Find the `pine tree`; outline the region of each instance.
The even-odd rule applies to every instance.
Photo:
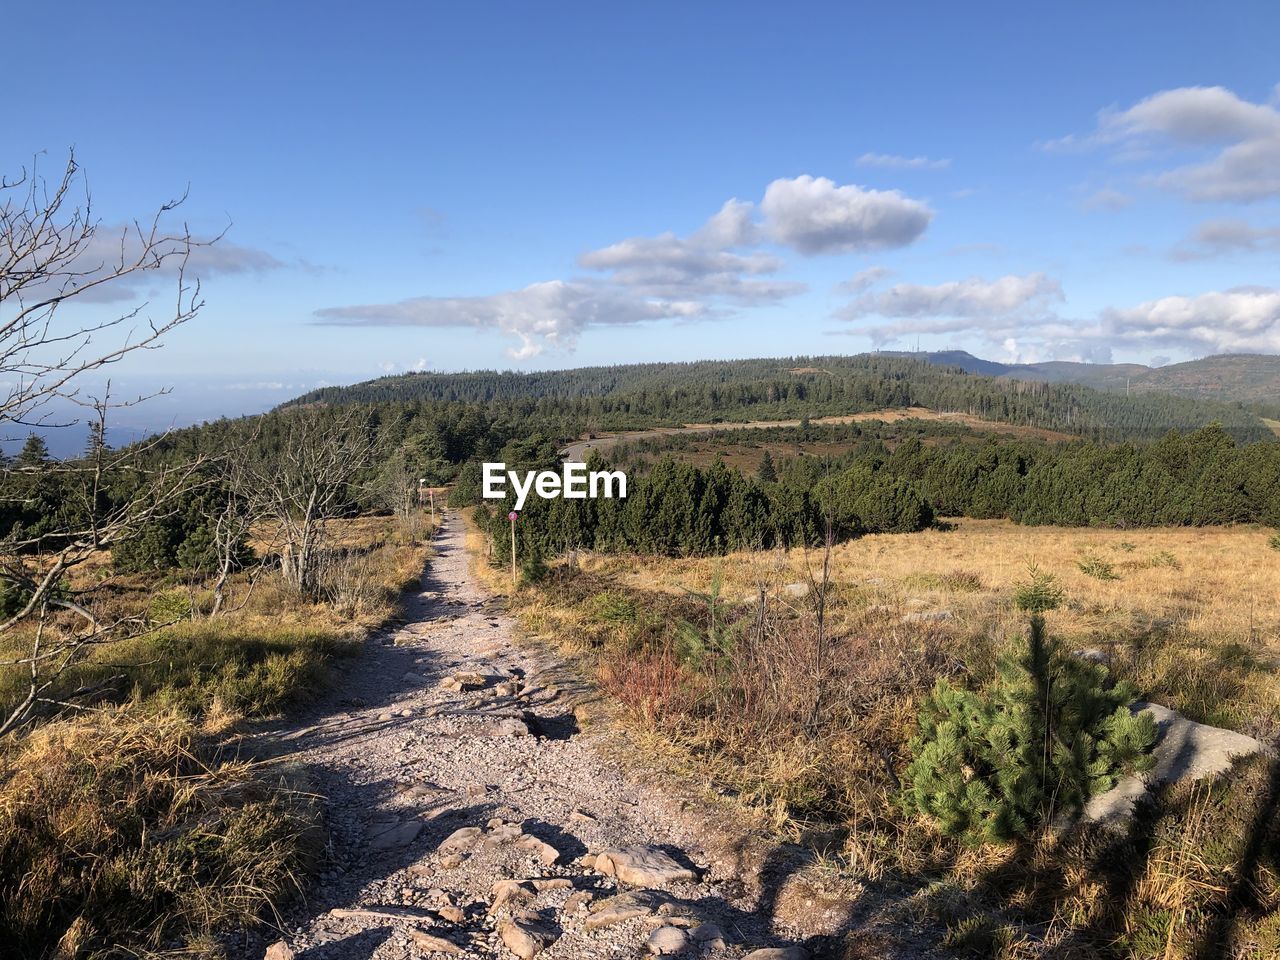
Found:
[[[766,449],[764,453],[757,472],[757,479],[765,483],[772,483],[777,481],[777,474],[774,462],[769,451]]]
[[[1029,635],[1000,660],[996,679],[982,692],[965,691],[940,679],[921,710],[918,735],[911,743],[913,758],[904,781],[903,806],[933,819],[943,831],[974,843],[1005,842],[1031,832],[1063,812],[1076,812],[1094,795],[1112,787],[1122,773],[1150,769],[1156,729],[1150,713],[1133,714],[1129,708],[1135,692],[1128,683],[1109,684],[1106,667],[1068,654],[1046,633],[1044,613],[1058,605],[1063,596],[1051,577],[1033,572],[1032,580],[1017,593],[1018,606],[1030,615]]]
[[[535,543],[525,551],[525,558],[521,566],[521,570],[524,581],[528,583],[540,583],[548,576],[549,569],[540,546]]]
[[[47,463],[50,458],[49,450],[43,438],[34,433],[30,433],[17,458],[18,465],[29,467],[39,466]]]
[[[90,421],[85,452],[85,459],[92,461],[98,458],[107,448],[103,424],[99,421]]]

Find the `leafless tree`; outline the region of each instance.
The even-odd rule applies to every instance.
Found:
[[[379,443],[369,413],[356,407],[335,411],[321,408],[286,412],[283,438],[268,453],[247,466],[243,474],[244,494],[252,501],[254,513],[273,526],[282,575],[298,591],[309,596],[320,596],[320,561],[328,523],[347,510],[352,485],[373,462]]]
[[[406,450],[400,449],[390,456],[378,471],[375,491],[380,504],[391,511],[398,521],[400,530],[409,538],[416,541],[421,534],[423,519],[421,500],[423,496],[420,469],[416,469]]]
[[[0,377],[8,392],[0,395],[0,433],[13,425],[50,425],[55,401],[92,412],[102,436],[111,401],[85,396],[85,377],[137,351],[155,347],[167,332],[195,317],[203,304],[198,282],[187,280],[186,268],[193,249],[214,241],[196,241],[186,226],[166,229],[183,198],[163,204],[148,222],[137,221],[109,236],[97,220],[73,154],[53,181],[41,176],[36,165],[14,178],[0,178]],[[0,539],[0,582],[17,601],[0,621],[0,642],[13,653],[0,661],[0,668],[24,670],[29,676],[26,692],[0,714],[0,736],[26,723],[43,707],[71,706],[94,690],[60,691],[59,680],[91,648],[147,629],[138,618],[104,620],[95,614],[92,602],[72,586],[69,575],[97,553],[137,534],[141,528],[173,511],[181,494],[200,478],[203,463],[163,464],[153,454],[154,441],[114,452],[97,442],[86,461],[10,467],[8,472],[58,475],[71,502],[34,531],[19,530]],[[135,299],[142,276],[154,272],[175,284],[174,300],[154,316],[146,301],[121,310],[110,305]],[[134,492],[122,502],[102,496],[107,479],[127,476]]]
[[[0,178],[0,375],[8,385],[7,395],[0,399],[0,423],[37,424],[53,398],[82,403],[83,374],[104,368],[133,352],[154,347],[165,334],[195,316],[203,304],[199,281],[187,282],[186,266],[194,249],[217,241],[195,239],[185,224],[173,231],[165,227],[186,196],[162,204],[149,221],[135,221],[109,235],[94,217],[91,199],[72,153],[58,180],[50,182],[34,168],[13,179]],[[154,270],[176,277],[175,302],[156,318],[150,314],[148,302],[137,303],[124,310],[104,309],[135,294],[134,284]],[[103,316],[93,319],[64,319],[66,307],[79,303],[104,305]],[[104,339],[114,333],[114,343]]]
[[[225,500],[222,508],[215,520],[213,529],[214,577],[213,592],[214,600],[208,616],[215,617],[224,609],[226,586],[231,575],[241,563],[246,539],[259,519],[254,509],[253,500],[243,494],[243,488],[233,482],[227,485]]]

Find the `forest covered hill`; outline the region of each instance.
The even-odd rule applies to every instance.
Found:
[[[1060,361],[1025,364],[1006,364],[976,357],[964,351],[937,351],[917,354],[897,353],[881,355],[921,359],[932,364],[958,368],[970,373],[1053,383],[1073,383],[1102,390],[1148,393],[1158,392],[1223,402],[1245,404],[1269,417],[1280,411],[1280,356],[1256,354],[1223,354],[1157,367],[1134,364],[1100,364]]]
[[[1257,414],[1230,402],[1149,392],[1123,395],[1070,382],[1047,382],[1046,375],[1026,380],[1011,377],[986,360],[976,373],[956,364],[911,357],[866,355],[638,364],[525,373],[490,371],[455,373],[416,373],[381,378],[345,387],[329,387],[307,393],[283,406],[317,404],[460,403],[496,406],[579,424],[582,430],[629,429],[703,421],[739,422],[792,417],[816,417],[915,406],[1060,431],[1102,440],[1154,440],[1169,430],[1192,430],[1217,421],[1238,440],[1259,440],[1273,436]]]

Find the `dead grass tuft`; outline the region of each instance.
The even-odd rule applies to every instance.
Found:
[[[79,718],[52,722],[10,745],[0,757],[0,941],[19,956],[45,956],[60,947],[63,955],[91,957],[195,948],[225,924],[248,925],[295,891],[318,851],[317,812],[311,798],[276,774],[224,757],[186,718],[171,712],[142,715],[119,708]]]

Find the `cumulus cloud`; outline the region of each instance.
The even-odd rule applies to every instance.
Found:
[[[1280,289],[1249,287],[1189,296],[1170,296],[1144,302],[1129,308],[1110,308],[1101,314],[1099,335],[1112,341],[1167,345],[1200,352],[1280,352]]]
[[[737,253],[731,250],[756,243],[760,231],[751,218],[752,204],[731,199],[697,231],[686,239],[669,232],[653,237],[633,237],[579,256],[579,266],[612,273],[611,280],[643,296],[678,299],[721,298],[743,306],[778,300],[804,290],[803,284],[764,278],[783,267],[782,259],[762,252]]]
[[[1280,228],[1259,228],[1239,219],[1224,218],[1206,221],[1198,226],[1190,235],[1170,251],[1170,258],[1181,261],[1198,260],[1243,253],[1248,254],[1280,250]]]
[[[1199,202],[1253,202],[1280,195],[1280,112],[1274,104],[1248,102],[1224,87],[1180,87],[1157,93],[1124,110],[1108,109],[1101,113],[1096,131],[1084,138],[1069,136],[1044,145],[1049,148],[1087,148],[1101,144],[1116,146],[1130,156],[1147,156],[1156,148],[1189,151],[1198,158],[1149,176],[1149,182]],[[1212,154],[1207,160],[1201,156],[1206,149]]]
[[[935,159],[924,156],[909,157],[898,155],[874,153],[869,153],[862,154],[856,161],[857,165],[863,167],[874,167],[896,169],[920,169],[939,170],[948,168],[952,161],[948,158]]]
[[[899,284],[880,291],[863,292],[835,313],[835,317],[859,323],[847,333],[867,336],[881,345],[910,336],[974,336],[1005,350],[1011,342],[1023,357],[1032,355],[1100,362],[1116,347],[1173,349],[1195,354],[1231,352],[1280,353],[1280,288],[1249,287],[1157,298],[1128,307],[1109,307],[1088,318],[1063,317],[1054,309],[1064,295],[1058,282],[1039,273],[987,281],[977,278],[933,285]]]
[[[1051,302],[1062,299],[1061,285],[1041,272],[1024,276],[1008,275],[990,281],[976,277],[933,285],[899,283],[882,291],[863,293],[838,312],[838,316],[848,319],[856,319],[871,315],[901,319],[921,319],[950,318],[945,323],[948,329],[962,329],[964,324],[976,318],[1008,320],[1046,309]]]
[[[503,293],[465,297],[419,297],[392,303],[332,307],[316,311],[317,322],[328,324],[459,327],[495,330],[517,338],[521,347],[508,353],[520,360],[550,347],[571,348],[581,333],[591,327],[640,323],[657,320],[694,320],[724,317],[729,307],[750,307],[773,303],[807,290],[805,284],[776,277],[786,264],[779,255],[762,248],[771,242],[809,254],[871,250],[905,245],[918,237],[932,220],[930,208],[895,191],[866,190],[856,186],[839,186],[829,179],[804,176],[769,183],[760,205],[732,198],[696,230],[684,237],[673,232],[628,238],[578,256],[578,266],[596,274],[586,279],[554,280]]]
[[[806,254],[861,252],[906,246],[921,236],[932,220],[933,210],[925,203],[907,197],[895,190],[885,191],[867,189],[854,185],[838,185],[828,178],[804,175],[791,179],[777,179],[767,186],[761,205],[765,229],[771,240]]]
[[[605,285],[557,280],[532,284],[522,289],[490,295],[466,297],[416,297],[389,304],[357,305],[316,310],[318,322],[330,325],[368,325],[492,329],[517,337],[522,347],[508,352],[514,359],[528,359],[549,346],[571,347],[584,328],[602,325],[628,325],[652,320],[693,318],[708,313],[706,306],[691,302],[648,300]]]

